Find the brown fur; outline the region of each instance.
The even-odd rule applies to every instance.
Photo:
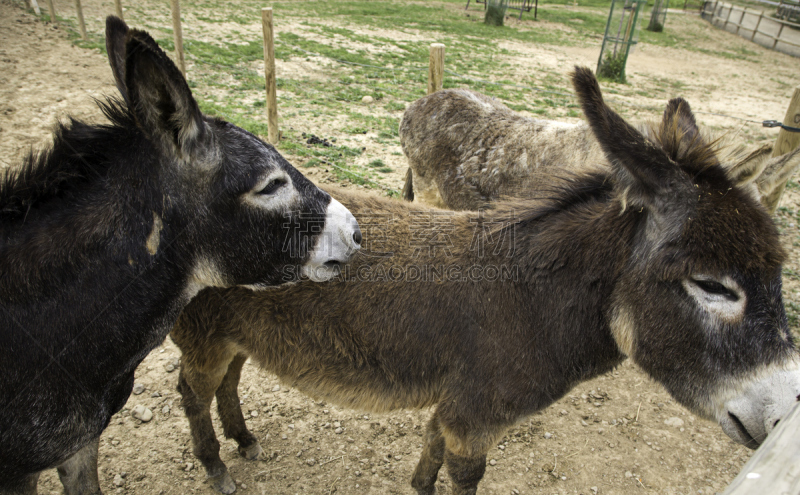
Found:
[[[499,202],[491,213],[441,211],[337,189],[330,192],[356,215],[364,233],[363,250],[339,280],[324,284],[303,283],[259,293],[237,288],[204,290],[187,307],[171,335],[184,354],[179,386],[191,427],[195,451],[218,490],[231,494],[235,487],[220,456],[208,407],[216,394],[225,435],[235,438],[244,457],[256,457],[262,449],[244,424],[236,390],[240,369],[248,355],[297,389],[342,406],[375,411],[436,406],[411,485],[420,493],[431,494],[441,465],[446,463],[457,494],[474,493],[485,469],[486,453],[509,426],[558,399],[577,383],[612,369],[628,355],[681,402],[706,417],[720,414],[708,400],[737,377],[796,357],[780,299],[780,266],[783,256],[776,231],[764,209],[728,179],[707,143],[693,138],[688,106],[677,105],[675,122],[668,119],[659,130],[659,146],[648,140],[606,107],[591,72],[580,68],[574,79],[592,128],[614,166],[547,184],[548,198]],[[735,323],[721,323],[707,317],[680,285],[698,274],[735,277],[748,299],[748,312]],[[392,280],[392,269],[408,274],[414,268],[439,266],[486,267],[511,267],[509,278],[439,276],[424,281]],[[483,232],[492,245],[482,250],[475,247]]]

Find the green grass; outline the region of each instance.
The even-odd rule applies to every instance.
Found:
[[[216,0],[198,0],[183,6],[185,60],[190,66],[189,83],[205,112],[225,118],[257,135],[266,135],[260,8],[273,7],[275,22],[275,52],[278,63],[318,63],[322,78],[295,77],[278,71],[279,113],[284,139],[277,147],[303,166],[317,167],[332,163],[347,170],[361,151],[350,139],[365,139],[394,153],[399,147],[399,118],[409,103],[425,95],[430,41],[434,40],[446,44],[446,67],[445,88],[467,87],[499,99],[515,110],[547,118],[581,117],[566,72],[547,67],[525,73],[515,70],[514,59],[525,55],[508,47],[555,45],[599,49],[611,0],[577,0],[556,0],[541,6],[537,21],[527,12],[523,24],[509,23],[501,29],[483,24],[483,7],[463,10],[463,0],[438,0],[434,2],[395,0],[260,1],[243,0],[233,3]],[[174,50],[168,5],[146,0],[130,6],[126,16],[133,25],[147,27],[169,55]],[[654,33],[641,29],[640,42],[706,53],[702,47],[710,38],[708,25],[699,21],[697,29],[672,31],[669,24],[688,20],[668,14],[664,32]],[[333,119],[344,120],[340,127],[342,144],[335,149],[309,148],[299,136],[303,132],[315,132],[315,124]],[[730,58],[757,59],[756,52],[738,44],[732,48],[716,46],[710,54]],[[88,42],[79,41],[75,24],[65,19],[64,24],[77,45],[106,51],[101,36],[92,36]],[[605,84],[607,94],[652,97],[640,88]],[[665,95],[680,94],[681,85],[667,78],[655,82]],[[386,166],[362,169],[367,175],[388,171]],[[369,107],[361,102],[366,94],[376,99]],[[297,129],[286,129],[283,119],[293,122]],[[221,32],[220,23],[234,24]],[[649,10],[639,20],[647,24]],[[616,107],[624,116],[628,109]]]

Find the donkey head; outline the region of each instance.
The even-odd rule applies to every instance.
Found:
[[[184,262],[192,263],[188,289],[191,294],[206,286],[252,285],[257,286],[271,285],[287,280],[287,274],[307,276],[316,281],[327,280],[337,273],[338,265],[348,261],[359,247],[361,235],[354,217],[340,203],[318,188],[296,170],[272,147],[246,131],[219,119],[210,118],[202,114],[186,82],[177,68],[146,32],[129,29],[121,19],[107,18],[107,50],[116,84],[139,131],[152,146],[141,152],[156,155],[149,158],[158,165],[155,174],[163,196],[156,199],[148,250],[153,256],[161,249],[176,249]]]
[[[604,104],[598,83],[589,69],[577,68],[573,78],[585,115],[612,166],[612,178],[619,203],[619,215],[626,215],[632,224],[630,254],[621,269],[608,314],[611,331],[620,349],[667,389],[681,403],[701,415],[717,420],[730,438],[755,448],[794,404],[800,391],[799,359],[788,327],[781,296],[781,265],[785,256],[773,221],[751,192],[739,187],[700,134],[688,104],[680,98],[670,102],[661,123],[647,139]]]

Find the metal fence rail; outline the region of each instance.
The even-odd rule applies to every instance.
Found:
[[[534,18],[537,18],[538,10],[538,0],[509,0],[507,9],[520,10],[519,19],[521,20],[523,12],[530,12],[533,8],[534,12]],[[485,8],[487,0],[475,0],[475,4],[483,4]],[[466,10],[469,6],[471,0],[468,0],[465,9]]]

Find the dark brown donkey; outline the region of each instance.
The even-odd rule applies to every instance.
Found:
[[[229,493],[236,489],[220,457],[208,407],[216,394],[225,435],[235,439],[243,456],[253,458],[262,450],[244,423],[236,390],[242,366],[248,355],[297,389],[343,406],[373,411],[436,406],[412,484],[422,494],[433,493],[438,471],[446,463],[457,494],[474,493],[485,471],[486,454],[510,426],[559,399],[578,383],[615,368],[627,355],[694,413],[716,420],[730,437],[751,447],[757,446],[794,403],[800,390],[799,355],[790,336],[781,296],[781,266],[784,256],[776,229],[766,211],[751,194],[737,187],[699,134],[687,105],[678,101],[648,140],[604,104],[597,81],[588,69],[577,69],[573,81],[588,121],[611,164],[594,173],[585,172],[548,188],[548,198],[499,203],[490,213],[450,212],[339,191],[333,193],[355,214],[365,232],[364,249],[341,279],[321,284],[302,283],[257,293],[242,289],[209,289],[200,293],[184,311],[171,335],[184,354],[179,386],[191,427],[195,455],[203,462],[216,489]]]

